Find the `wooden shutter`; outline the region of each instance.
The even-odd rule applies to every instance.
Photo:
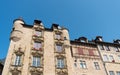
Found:
[[[83,49],[79,47],[78,48],[78,53],[79,55],[83,55]]]
[[[91,49],[89,49],[89,54],[90,56],[94,56],[94,51]]]

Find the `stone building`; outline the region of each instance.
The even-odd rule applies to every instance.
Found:
[[[74,71],[74,75],[106,75],[105,69],[104,68],[103,63],[100,56],[98,51],[97,46],[94,42],[86,40],[88,39],[84,37],[80,37],[79,39],[74,39],[76,40],[71,41],[71,49],[72,57],[71,61],[72,61],[74,65],[73,69],[74,69],[73,73]]]
[[[102,57],[102,60],[104,64],[107,75],[120,75],[120,40],[116,40],[112,43],[108,42],[104,42],[101,36],[97,36],[95,40],[96,44],[97,44],[99,52],[100,52],[100,56]]]
[[[2,75],[113,75],[115,74],[111,74],[115,71],[116,75],[120,75],[119,73],[120,71],[120,56],[118,50],[114,51],[115,48],[119,49],[119,43],[118,45],[119,40],[116,40],[115,43],[109,43],[101,41],[103,39],[98,38],[98,36],[95,40],[91,41],[88,41],[88,39],[84,37],[80,37],[80,38],[74,40],[70,40],[69,36],[69,32],[67,28],[61,27],[57,24],[52,24],[51,28],[47,28],[43,25],[42,21],[38,20],[34,20],[34,21],[33,25],[26,24],[24,20],[20,18],[19,19],[15,19],[13,22],[13,26],[10,38],[10,43],[7,56],[6,55],[6,60],[4,66],[3,72]],[[111,48],[112,50],[108,52],[105,50],[101,50],[101,45],[105,47],[107,45],[114,48],[114,49]],[[114,56],[114,60],[113,61],[112,56],[110,56],[110,60],[111,62],[106,61],[106,59],[103,59],[105,54],[108,55],[112,55]],[[112,68],[109,67],[111,66]]]
[[[68,30],[66,28],[62,28],[57,24],[52,24],[52,27],[50,28],[45,28],[44,26],[40,20],[34,20],[34,25],[29,25],[25,23],[22,19],[15,19],[13,23],[13,28],[11,34],[10,40],[10,44],[4,68],[2,75],[73,75],[72,72],[70,61],[71,60],[70,47],[67,47],[70,45],[69,38]]]

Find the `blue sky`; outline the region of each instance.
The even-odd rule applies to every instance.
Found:
[[[70,34],[70,38],[73,39],[83,36],[87,37],[89,40],[93,39],[98,35],[103,36],[104,41],[107,41],[112,42],[114,38],[115,39],[120,39],[120,0],[0,0],[0,36],[1,34],[0,41],[0,58],[2,58],[6,57],[8,48],[9,46],[9,40],[11,29],[13,25],[13,20],[19,17],[22,17],[27,24],[33,24],[34,19],[38,19],[42,20],[42,21],[46,28],[47,27],[51,27],[52,23],[56,23],[69,29]]]

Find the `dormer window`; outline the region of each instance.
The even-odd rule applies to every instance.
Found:
[[[99,45],[100,50],[104,50],[104,49],[103,45]]]
[[[80,42],[87,42],[84,40],[80,40]]]
[[[99,38],[99,41],[103,41],[102,38]]]
[[[109,46],[105,46],[105,48],[107,51],[111,51],[110,50]]]
[[[114,49],[116,52],[120,52],[119,51],[118,47],[114,47]]]

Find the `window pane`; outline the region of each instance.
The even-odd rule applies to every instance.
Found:
[[[120,71],[119,72],[118,70],[117,75],[120,75]]]
[[[77,63],[74,63],[74,66],[77,67]]]
[[[118,47],[113,47],[116,52],[118,52],[119,51]]]
[[[41,46],[41,42],[35,42],[34,44],[34,48],[39,50],[40,49],[42,45]]]
[[[35,33],[37,36],[41,36],[42,34],[42,32],[40,31],[35,31]]]
[[[16,65],[20,65],[21,60],[21,56],[20,55],[16,55],[15,64]]]
[[[86,63],[85,61],[80,61],[80,68],[87,68]]]
[[[109,71],[109,74],[111,75],[115,75],[113,71]]]
[[[107,55],[103,55],[103,59],[104,61],[108,61],[108,59]]]
[[[62,52],[62,45],[56,45],[57,52]]]
[[[112,55],[109,55],[110,61],[113,61],[114,59]]]
[[[33,57],[32,66],[36,66],[36,67],[40,66],[40,57],[33,56],[35,57]]]
[[[55,37],[57,39],[61,39],[61,35],[60,34],[56,34]]]
[[[118,55],[118,59],[120,60],[120,55]]]
[[[110,51],[109,46],[105,46],[105,49],[108,51]]]
[[[99,45],[100,49],[103,50],[104,50],[104,49],[103,45]]]
[[[98,70],[100,69],[98,62],[94,62],[95,69]]]
[[[57,59],[57,67],[60,68],[64,68],[64,59]]]

